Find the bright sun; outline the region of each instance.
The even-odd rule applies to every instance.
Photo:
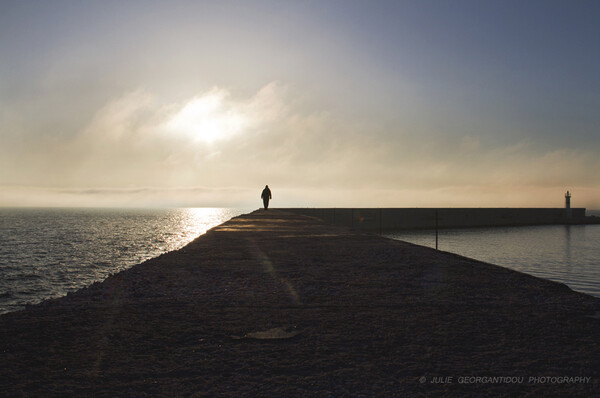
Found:
[[[194,141],[202,141],[206,143],[211,143],[215,141],[229,138],[241,131],[245,123],[245,119],[242,113],[225,103],[226,94],[217,90],[213,90],[199,97],[195,97],[188,102],[176,113],[172,117],[167,124],[167,128],[172,131],[191,137]]]

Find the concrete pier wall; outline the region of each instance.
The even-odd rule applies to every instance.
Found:
[[[436,227],[436,212],[438,228],[453,228],[476,227],[540,225],[585,223],[585,208],[570,208],[570,214],[563,208],[415,208],[281,208],[283,210],[318,218],[332,224],[346,226],[361,230],[376,231],[384,231],[408,229],[427,229]]]

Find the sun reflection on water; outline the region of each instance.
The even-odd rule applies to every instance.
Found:
[[[167,251],[177,250],[201,235],[205,233],[210,229],[239,214],[239,211],[227,208],[187,208],[183,209],[178,209],[170,216],[173,229],[177,232],[168,239]]]
[[[161,254],[181,248],[210,229],[245,211],[241,209],[217,208],[184,208],[174,209],[0,209],[0,241],[5,242],[0,249],[0,283],[0,313],[21,309],[25,303],[37,303],[47,298],[63,296],[70,291],[78,289]]]

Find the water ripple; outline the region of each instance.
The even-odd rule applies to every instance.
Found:
[[[26,304],[39,302],[47,298],[62,296],[69,292],[104,279],[109,275],[166,252],[178,249],[209,229],[247,210],[214,208],[141,210],[137,209],[12,209],[2,208],[0,212],[0,313],[17,310]]]

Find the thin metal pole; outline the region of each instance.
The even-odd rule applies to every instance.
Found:
[[[435,220],[436,238],[436,250],[438,250],[438,209],[436,209],[435,212]]]

